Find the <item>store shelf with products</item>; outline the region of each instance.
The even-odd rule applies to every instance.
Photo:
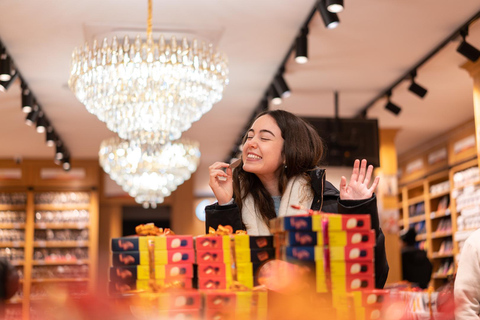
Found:
[[[13,164],[6,161],[0,161],[0,166],[19,170],[18,179],[13,181],[0,175],[0,256],[6,256],[17,269],[21,278],[20,289],[8,303],[14,308],[9,311],[19,319],[28,319],[37,317],[32,312],[32,302],[47,293],[46,287],[67,287],[78,282],[82,285],[82,292],[92,292],[96,281],[96,267],[98,256],[98,212],[99,208],[97,186],[98,188],[98,164],[93,162],[78,162],[78,166],[67,173],[50,162],[25,160],[22,164]],[[76,294],[73,287],[69,292]]]

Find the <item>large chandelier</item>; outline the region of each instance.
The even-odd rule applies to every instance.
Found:
[[[115,137],[102,141],[99,153],[99,162],[105,172],[131,196],[135,198],[136,202],[143,204],[144,208],[154,207],[163,202],[165,197],[169,196],[177,187],[190,178],[191,174],[196,170],[199,162],[200,154],[198,143],[183,139],[178,141],[168,142],[163,145],[140,144]]]
[[[213,104],[221,100],[224,88],[228,83],[228,70],[226,57],[214,50],[212,44],[199,43],[197,40],[189,41],[185,38],[179,42],[173,36],[169,41],[162,36],[157,41],[153,41],[151,24],[152,8],[152,0],[148,0],[148,14],[147,33],[145,42],[138,35],[133,42],[126,36],[121,43],[115,36],[110,43],[106,37],[100,45],[95,39],[92,46],[85,44],[83,48],[75,48],[72,57],[69,86],[80,102],[84,104],[89,112],[95,115],[122,138],[140,143],[163,143],[180,138],[182,132],[186,130],[205,113],[211,109]]]

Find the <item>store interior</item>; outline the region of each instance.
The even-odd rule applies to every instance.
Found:
[[[376,134],[342,137],[340,156],[326,158],[327,180],[338,187],[342,176],[350,176],[352,168],[351,153],[376,161],[375,174],[381,178],[377,193],[380,221],[385,237],[387,257],[390,267],[387,288],[402,282],[401,235],[411,228],[416,230],[415,246],[424,250],[433,267],[429,290],[439,292],[452,283],[464,241],[478,227],[475,194],[478,187],[478,131],[480,100],[480,63],[459,48],[467,42],[474,57],[480,55],[480,4],[475,0],[466,0],[460,5],[451,1],[345,1],[343,11],[337,13],[338,26],[329,28],[319,8],[328,0],[218,2],[214,1],[149,1],[115,1],[23,1],[5,0],[0,3],[0,60],[9,59],[10,79],[0,81],[0,216],[0,257],[7,257],[21,274],[20,291],[8,304],[7,319],[34,319],[45,293],[44,284],[64,284],[71,297],[86,293],[105,294],[109,283],[108,271],[112,264],[111,238],[134,235],[136,225],[151,223],[160,228],[169,228],[179,235],[205,235],[204,207],[216,201],[209,185],[209,166],[218,161],[229,162],[238,154],[241,140],[252,119],[262,110],[283,109],[305,118],[340,119],[353,128],[352,121],[376,120]],[[157,42],[161,34],[180,37],[184,34],[211,42],[214,49],[226,56],[225,65],[228,70],[220,98],[195,121],[182,129],[181,138],[193,142],[191,165],[174,186],[146,200],[136,199],[117,181],[125,169],[125,163],[112,164],[104,145],[118,136],[79,100],[78,88],[74,89],[71,67],[73,50],[97,39],[129,36],[132,41],[138,33],[143,40],[149,32]],[[27,122],[30,113],[24,111],[26,91],[39,111],[33,121]],[[307,40],[307,53],[302,64],[298,62],[300,38]],[[331,153],[337,152],[334,133],[328,132],[324,138]],[[288,87],[288,95],[278,92],[280,77]],[[409,89],[413,82],[428,91],[418,94]],[[37,130],[42,117],[48,121],[44,131]],[[52,132],[56,134],[52,144],[45,143]],[[277,92],[281,100],[273,100]],[[60,146],[62,158],[57,158]]]

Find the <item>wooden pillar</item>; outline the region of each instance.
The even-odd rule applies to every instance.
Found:
[[[380,129],[380,167],[376,172],[381,178],[377,191],[378,201],[378,207],[381,226],[385,235],[385,243],[388,263],[390,268],[389,275],[387,279],[387,283],[392,283],[401,281],[401,251],[398,229],[392,228],[393,224],[397,225],[398,217],[392,216],[398,209],[398,199],[397,195],[398,191],[397,172],[397,154],[395,144],[395,139],[398,129]]]
[[[468,71],[470,75],[473,79],[473,104],[474,108],[475,128],[477,148],[477,158],[480,165],[480,59],[476,63],[470,62],[466,63],[461,67]]]

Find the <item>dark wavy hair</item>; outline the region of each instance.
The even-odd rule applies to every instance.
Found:
[[[282,165],[280,169],[279,188],[282,195],[285,190],[288,179],[298,175],[304,175],[308,180],[310,178],[308,173],[318,167],[323,159],[325,148],[322,140],[315,129],[309,124],[297,116],[289,112],[281,110],[270,110],[259,114],[252,122],[263,116],[268,115],[272,117],[276,122],[281,131],[282,138],[284,139],[282,154],[284,156],[286,168]],[[269,226],[269,220],[276,217],[273,200],[269,193],[255,174],[247,172],[243,170],[243,159],[241,165],[233,172],[233,187],[235,200],[241,212],[245,198],[251,193],[254,200],[254,204],[265,223]],[[247,135],[245,135],[242,142],[244,145]]]

